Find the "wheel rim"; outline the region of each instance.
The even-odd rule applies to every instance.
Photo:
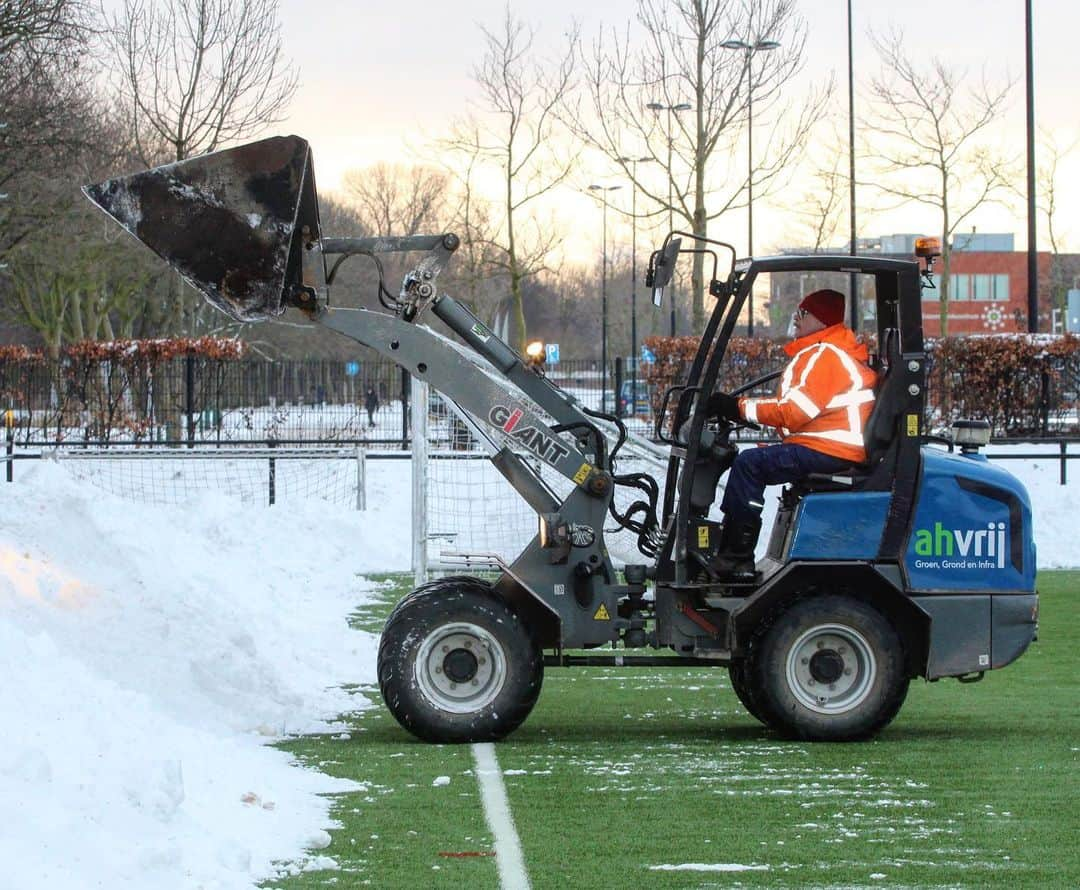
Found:
[[[841,714],[856,708],[869,696],[877,673],[876,659],[869,643],[863,635],[851,627],[837,624],[826,624],[814,627],[804,632],[789,649],[786,668],[788,686],[799,702],[812,711],[823,714]]]
[[[475,712],[492,703],[502,689],[507,676],[507,663],[504,650],[494,636],[485,629],[471,623],[462,622],[441,626],[430,632],[422,641],[414,666],[415,680],[420,691],[435,707],[448,712],[462,714]]]

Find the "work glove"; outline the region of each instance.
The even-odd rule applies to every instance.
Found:
[[[736,422],[741,419],[741,415],[737,398],[726,393],[717,391],[710,395],[706,404],[707,416],[711,418],[715,417]]]

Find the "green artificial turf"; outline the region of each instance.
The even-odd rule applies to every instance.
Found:
[[[1080,782],[1080,707],[1076,679],[1080,665],[1080,572],[1041,573],[1041,638],[1019,662],[974,684],[915,682],[898,719],[871,743],[814,745],[781,741],[746,714],[729,688],[726,671],[690,669],[548,669],[540,701],[526,724],[496,748],[533,887],[617,888],[636,887],[1080,887]],[[341,869],[309,872],[273,885],[285,889],[317,887],[498,887],[497,870],[491,855],[492,849],[467,746],[429,746],[416,742],[387,715],[375,693],[376,706],[357,716],[349,739],[310,736],[285,746],[303,760],[363,783],[363,791],[339,797],[331,848]],[[358,615],[358,626],[375,629],[409,582],[391,578],[383,601]],[[743,871],[659,870],[694,863]]]

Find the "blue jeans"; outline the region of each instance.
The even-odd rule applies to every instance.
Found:
[[[765,447],[751,447],[740,450],[730,470],[721,507],[726,518],[742,521],[759,517],[764,505],[764,490],[766,486],[783,484],[799,480],[812,473],[834,473],[850,468],[853,463],[801,445],[791,444],[779,444]]]

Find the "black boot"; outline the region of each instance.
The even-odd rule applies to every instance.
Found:
[[[718,550],[709,567],[712,574],[720,580],[752,580],[755,573],[754,551],[762,524],[760,516],[738,520],[726,518],[724,523]]]

